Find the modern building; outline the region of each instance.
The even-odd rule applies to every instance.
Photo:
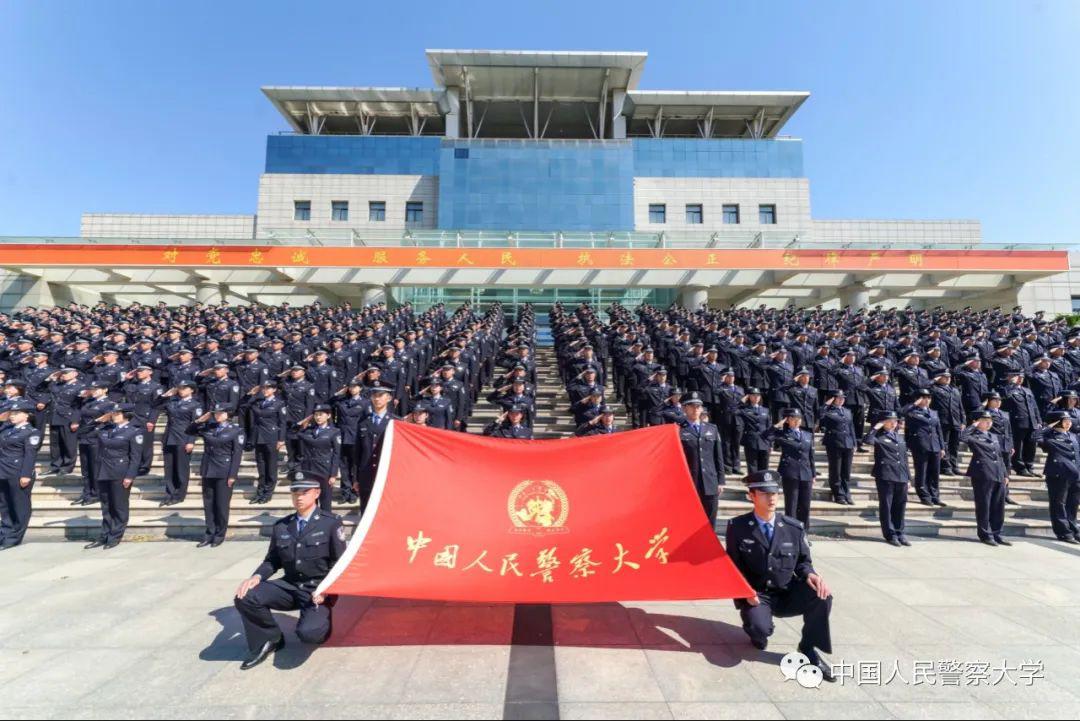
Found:
[[[267,137],[265,169],[260,177],[254,215],[166,216],[106,213],[85,213],[79,239],[3,239],[0,308],[74,301],[213,302],[364,302],[378,299],[424,306],[443,300],[546,304],[555,301],[751,304],[815,306],[1018,304],[1051,312],[1071,312],[1074,283],[1066,250],[1041,246],[989,247],[976,220],[825,220],[814,218],[802,140],[784,135],[784,127],[810,96],[804,91],[672,91],[641,89],[647,53],[428,50],[432,87],[263,87],[263,93],[282,115],[285,130]]]

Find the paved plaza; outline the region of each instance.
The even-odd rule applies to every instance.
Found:
[[[0,597],[0,676],[3,680],[2,718],[209,717],[244,718],[536,718],[723,718],[756,719],[820,717],[975,718],[1080,717],[1080,549],[1037,539],[1019,540],[1014,548],[993,549],[962,540],[924,540],[910,549],[896,549],[879,542],[821,539],[813,545],[818,569],[835,589],[833,664],[850,667],[842,683],[807,689],[783,678],[778,660],[796,644],[798,621],[780,621],[768,651],[760,653],[747,644],[731,601],[632,603],[546,608],[344,599],[336,610],[334,635],[326,646],[313,650],[294,641],[272,661],[247,673],[238,669],[246,648],[231,600],[236,585],[254,569],[266,548],[263,543],[233,542],[213,551],[182,542],[127,543],[112,552],[86,551],[77,543],[33,543],[0,555],[0,571],[9,583]]]

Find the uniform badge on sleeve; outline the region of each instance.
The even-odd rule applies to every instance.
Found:
[[[245,437],[243,433],[239,433],[241,434],[238,434],[238,441],[241,443],[243,443],[245,439]]]
[[[38,446],[41,441],[41,436],[37,435],[33,435],[29,437],[29,443],[33,446]]]
[[[343,526],[339,526],[337,529],[336,534],[339,541],[344,542],[345,540],[345,530]]]
[[[139,434],[138,434],[134,436],[135,443],[141,445],[143,442],[143,435]]]

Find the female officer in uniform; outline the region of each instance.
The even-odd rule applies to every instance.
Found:
[[[31,514],[32,489],[35,478],[35,463],[42,436],[29,422],[30,415],[36,408],[36,404],[27,400],[15,400],[8,403],[3,414],[7,421],[0,430],[0,551],[20,545],[26,532]]]
[[[1058,540],[1074,544],[1080,544],[1080,526],[1077,522],[1077,510],[1080,503],[1080,439],[1071,431],[1073,427],[1072,419],[1066,410],[1050,411],[1047,419],[1048,425],[1043,429],[1039,445],[1047,455],[1044,473],[1049,494],[1050,517],[1054,533]]]
[[[97,447],[95,480],[101,505],[103,522],[100,536],[97,540],[86,545],[86,549],[102,547],[106,550],[116,547],[121,541],[128,523],[130,490],[138,471],[142,456],[142,446],[146,441],[145,430],[133,426],[129,423],[135,414],[135,407],[130,404],[120,404],[96,420],[104,424],[97,436]]]
[[[992,432],[995,417],[989,410],[973,414],[972,423],[961,435],[961,442],[966,443],[972,454],[972,459],[966,474],[971,479],[974,495],[979,540],[984,544],[994,546],[1012,544],[1002,538],[1008,481],[1009,467],[1001,450],[1002,444],[1000,436]]]
[[[222,403],[214,406],[211,412],[205,413],[190,424],[186,431],[188,435],[201,437],[203,441],[203,456],[200,471],[206,530],[204,538],[196,547],[219,546],[223,543],[228,528],[232,491],[239,469],[243,451],[244,435],[242,427],[237,424],[229,422],[232,405]]]
[[[896,433],[899,420],[896,411],[885,411],[873,427],[862,440],[862,444],[874,446],[874,464],[872,474],[875,479],[879,500],[879,518],[884,539],[892,546],[911,546],[905,535],[905,520],[908,489],[911,480],[906,443],[901,434]]]
[[[300,422],[299,440],[301,445],[301,470],[308,474],[317,475],[321,480],[322,486],[319,501],[320,509],[328,514],[332,509],[332,490],[339,472],[341,457],[341,438],[340,429],[330,424],[331,412],[330,406],[323,404],[315,405],[312,415]]]
[[[337,424],[340,429],[340,442],[341,456],[340,467],[342,478],[342,503],[349,504],[355,502],[358,498],[353,488],[356,477],[358,425],[362,419],[371,414],[371,403],[365,395],[363,383],[358,379],[353,379],[348,385],[333,401]]]
[[[782,479],[785,507],[785,514],[799,520],[808,532],[812,487],[817,477],[813,434],[801,428],[803,418],[800,410],[795,408],[787,408],[782,411],[782,420],[767,430],[763,437],[766,442],[780,446],[781,456],[778,469]]]

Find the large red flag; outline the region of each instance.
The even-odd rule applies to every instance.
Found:
[[[725,553],[705,515],[688,471],[674,425],[578,439],[530,441],[494,439],[393,422],[387,430],[371,503],[345,553],[319,588],[319,593],[495,603],[568,603],[751,597],[753,592]]]

